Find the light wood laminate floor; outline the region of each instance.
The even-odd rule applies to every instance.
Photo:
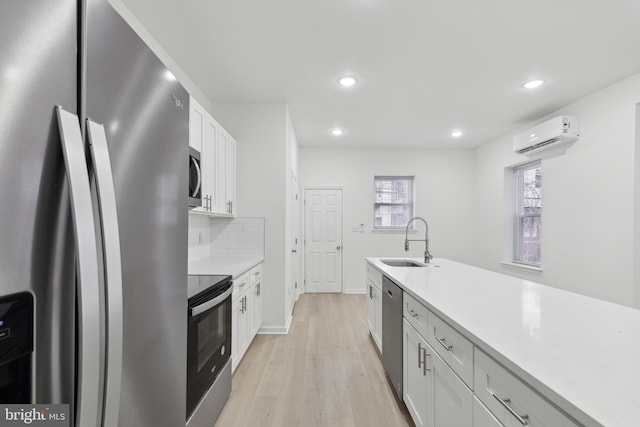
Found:
[[[231,395],[214,427],[240,426],[315,427],[332,427],[351,426],[374,427],[413,426],[405,407],[396,401],[386,380],[381,360],[369,335],[366,319],[364,295],[322,294],[302,294],[296,305],[289,335],[257,335],[234,374]]]

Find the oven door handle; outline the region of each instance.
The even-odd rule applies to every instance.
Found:
[[[219,304],[232,294],[233,286],[231,286],[222,294],[215,298],[197,306],[190,308],[190,313],[191,317],[197,316],[202,313]]]

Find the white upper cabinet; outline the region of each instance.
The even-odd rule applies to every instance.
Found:
[[[191,96],[190,101],[190,124],[189,145],[200,152],[201,158],[202,182],[202,206],[192,210],[192,212],[216,215],[235,216],[235,184],[236,162],[236,140]]]
[[[235,185],[236,163],[236,141],[224,128],[220,127],[219,135],[218,158],[217,164],[218,168],[217,174],[218,180],[218,190],[217,207],[218,213],[225,215],[234,215],[236,211],[234,206],[235,202]]]

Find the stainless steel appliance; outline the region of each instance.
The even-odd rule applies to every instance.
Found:
[[[233,287],[231,276],[211,275],[189,276],[188,293],[187,384],[187,427],[210,427],[221,411],[231,391],[231,341],[232,307],[231,298]]]
[[[12,404],[30,403],[31,397],[31,386],[32,374],[31,370],[33,346],[33,297],[28,291],[0,298],[0,402]]]
[[[184,423],[186,386],[187,193],[188,173],[186,158],[188,154],[188,94],[138,36],[105,0],[33,0],[3,3],[0,9],[0,91],[2,95],[0,114],[0,295],[28,292],[34,299],[34,346],[30,403],[70,403],[74,426],[107,426],[174,427]]]
[[[391,280],[387,276],[383,275],[382,286],[383,299],[382,304],[382,340],[383,344],[382,348],[383,364],[391,383],[397,398],[401,401],[403,400],[403,367],[402,363],[403,339],[402,321],[403,313],[403,290]]]
[[[201,162],[200,153],[192,147],[189,147],[189,207],[200,207],[202,204],[202,183]]]

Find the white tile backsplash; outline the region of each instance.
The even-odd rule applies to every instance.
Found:
[[[231,218],[209,217],[204,215],[190,214],[189,219],[189,249],[188,258],[190,263],[211,257],[236,256],[264,256],[265,218]]]

